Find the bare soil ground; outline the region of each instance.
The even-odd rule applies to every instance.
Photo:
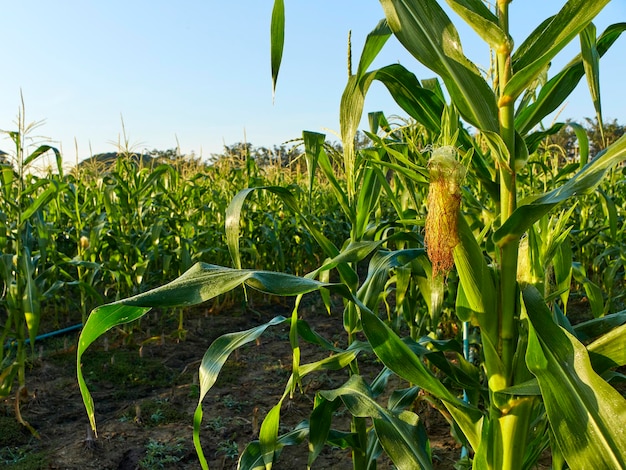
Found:
[[[37,345],[39,355],[31,364],[27,376],[27,392],[21,400],[21,414],[39,433],[38,439],[16,423],[14,412],[15,399],[5,400],[0,406],[0,468],[23,469],[195,469],[199,467],[192,440],[192,419],[198,398],[198,367],[204,353],[213,340],[225,333],[244,330],[262,324],[277,315],[289,316],[292,310],[285,304],[271,303],[252,310],[232,307],[217,313],[205,306],[184,313],[184,339],[177,336],[177,316],[152,311],[130,330],[114,329],[90,347],[84,356],[83,369],[95,402],[98,435],[96,440],[90,430],[76,380],[76,335],[44,340]],[[202,445],[212,469],[236,469],[238,456],[247,443],[258,437],[259,426],[267,412],[278,402],[290,374],[291,358],[287,325],[270,328],[258,341],[233,353],[225,365],[219,379],[204,401]],[[281,414],[281,432],[289,430],[309,416],[316,390],[337,388],[348,378],[346,370],[319,374],[305,380],[303,391],[284,405]],[[417,405],[428,429],[436,469],[452,469],[462,450],[451,436],[447,422],[424,402]],[[318,333],[340,345],[346,341],[340,314],[327,315],[323,309],[308,306],[301,314]],[[327,447],[316,461],[314,469],[352,469],[350,451]],[[305,444],[282,451],[276,469],[306,469],[308,451]],[[375,357],[360,356],[361,374],[372,379],[381,368]],[[301,362],[310,362],[324,356],[320,349],[304,344]],[[340,413],[332,427],[349,431],[348,415]],[[379,459],[379,470],[395,468],[384,456]]]

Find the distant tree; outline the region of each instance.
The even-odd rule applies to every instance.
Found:
[[[589,157],[593,158],[596,154],[621,137],[626,132],[626,126],[619,124],[615,119],[611,122],[604,123],[602,132],[597,119],[585,118],[584,123],[579,123],[586,131],[589,141],[590,150]],[[550,138],[550,143],[558,145],[564,149],[568,158],[575,159],[578,155],[578,143],[576,135],[571,126],[566,125],[557,133]],[[567,119],[566,124],[577,122]]]

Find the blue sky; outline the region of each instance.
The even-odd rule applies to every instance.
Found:
[[[34,134],[44,136],[61,149],[68,164],[100,152],[114,151],[122,133],[122,118],[132,150],[180,148],[183,153],[194,152],[205,157],[221,151],[224,144],[246,141],[258,146],[271,146],[300,136],[303,129],[330,134],[338,130],[339,100],[347,78],[346,57],[348,30],[352,30],[353,54],[356,62],[365,37],[383,15],[379,2],[359,0],[286,0],[286,43],[276,97],[272,103],[269,57],[269,28],[272,0],[215,1],[73,0],[20,0],[4,7],[1,20],[3,35],[3,69],[0,92],[0,129],[13,130],[23,92],[27,121],[45,121]],[[601,83],[604,117],[626,123],[626,95],[624,91],[626,34],[601,61]],[[517,44],[545,17],[558,11],[563,2],[554,0],[515,0],[512,4],[512,32]],[[434,75],[417,62],[392,37],[373,66],[378,67],[399,61],[423,79]],[[583,80],[560,117],[577,119],[595,114]],[[460,28],[465,53],[479,66],[488,67],[488,50],[471,30]],[[366,112],[382,110],[389,115],[401,113],[382,86],[375,83],[366,102]],[[595,21],[599,32],[612,23],[626,21],[626,0],[613,0]],[[554,62],[553,75],[577,53],[577,41]],[[0,148],[9,151],[10,143],[2,139]]]

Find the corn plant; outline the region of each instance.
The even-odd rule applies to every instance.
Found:
[[[464,54],[456,27],[436,0],[381,0],[385,18],[368,36],[355,73],[351,70],[340,107],[343,152],[339,166],[331,160],[322,135],[304,132],[309,181],[322,174],[350,223],[350,238],[339,247],[321,233],[285,187],[261,188],[277,196],[313,235],[326,259],[320,267],[301,277],[278,272],[243,269],[239,248],[240,214],[249,195],[262,189],[249,188],[236,195],[226,213],[227,240],[234,268],[198,264],[166,286],[93,310],[78,342],[78,381],[91,424],[95,428],[94,404],[82,376],[80,360],[87,347],[109,328],[141,318],[153,306],[180,306],[202,302],[242,285],[276,295],[297,296],[292,318],[278,317],[251,330],[223,335],[208,348],[200,367],[200,397],[194,418],[194,442],[203,468],[209,468],[200,443],[202,404],[230,353],[257,338],[268,328],[286,325],[293,352],[292,372],[282,397],[263,420],[258,441],[250,443],[240,457],[240,468],[271,468],[283,447],[308,440],[310,467],[325,444],[351,449],[354,469],[376,468],[377,457],[384,451],[399,469],[432,468],[432,457],[422,421],[410,406],[421,392],[449,419],[454,434],[468,450],[474,469],[531,469],[543,451],[549,447],[555,468],[626,468],[626,400],[606,381],[615,375],[612,368],[626,364],[624,311],[573,327],[563,313],[574,267],[567,220],[572,211],[554,212],[577,197],[593,193],[607,173],[626,157],[626,137],[618,140],[563,181],[539,193],[529,187],[518,187],[518,177],[544,138],[559,129],[536,130],[537,125],[564,100],[586,74],[599,118],[598,61],[626,27],[617,23],[598,36],[591,21],[609,1],[568,0],[557,14],[543,21],[515,50],[508,24],[515,19],[509,1],[497,1],[492,11],[480,0],[448,0],[449,6],[484,40],[495,56],[492,84]],[[419,295],[433,312],[441,311],[444,281],[454,271],[459,283],[451,300],[457,317],[480,331],[478,365],[464,359],[458,342],[439,342],[415,328],[404,338],[378,316],[379,301],[391,281],[407,300],[399,301],[404,309]],[[383,83],[400,106],[429,133],[430,152],[427,164],[400,132],[372,133],[373,147],[357,150],[354,143],[368,88],[375,79]],[[346,368],[350,378],[340,388],[318,392],[310,417],[290,432],[279,435],[281,406],[309,373]],[[319,291],[326,303],[332,293],[344,300],[343,321],[348,347],[340,348],[313,332],[297,315],[302,294]],[[447,102],[438,80],[420,81],[400,63],[369,71],[372,62],[392,33],[412,55],[439,76],[451,101]],[[284,1],[275,0],[272,18],[272,73],[275,84],[283,51]],[[538,86],[552,59],[578,36],[582,50],[558,74]],[[369,383],[359,373],[358,355],[372,351],[381,362],[381,373]],[[312,342],[331,354],[324,359],[302,364],[300,341]],[[393,392],[386,406],[379,401],[392,373],[406,380],[407,387]],[[331,430],[334,413],[342,406],[353,416],[350,430]],[[381,218],[382,193],[400,216],[395,222]],[[369,258],[367,275],[360,279],[358,266]],[[462,123],[470,124],[479,133],[473,138]],[[338,282],[328,282],[330,270],[336,270]],[[407,223],[407,208],[413,211],[415,222]],[[393,184],[387,179],[387,171],[395,172]],[[425,237],[415,230],[425,224]]]
[[[41,303],[62,285],[61,281],[54,282],[50,272],[49,251],[53,251],[53,237],[43,216],[44,210],[64,187],[58,180],[38,177],[31,174],[29,170],[37,159],[48,152],[54,152],[60,172],[61,168],[61,157],[59,151],[47,145],[38,146],[29,154],[29,134],[37,125],[26,125],[23,105],[17,118],[17,131],[5,131],[15,146],[13,161],[0,166],[0,218],[2,222],[0,229],[0,278],[2,282],[2,297],[0,301],[4,324],[0,340],[3,347],[0,358],[0,397],[8,397],[16,378],[18,383],[15,402],[16,419],[36,434],[35,430],[20,416],[20,398],[28,394],[26,387],[26,363],[29,349],[34,353],[34,345],[41,318]],[[10,347],[5,349],[6,340]]]

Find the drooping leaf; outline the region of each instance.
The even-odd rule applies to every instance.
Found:
[[[338,389],[320,392],[320,395],[331,402],[340,398],[353,416],[362,417],[368,417],[373,419],[377,436],[385,450],[398,468],[409,470],[417,468],[432,468],[430,457],[426,449],[425,435],[420,433],[419,418],[414,413],[406,412],[394,413],[382,407],[373,399],[371,391],[361,376],[353,375],[345,384]]]
[[[142,316],[149,311],[152,307],[142,307],[117,304],[109,304],[98,308],[93,311],[86,322],[80,335],[77,350],[77,375],[79,387],[92,429],[97,436],[94,403],[83,376],[81,359],[86,349],[97,339],[107,331],[116,326],[134,321]]]
[[[163,286],[118,302],[96,308],[90,315],[80,335],[77,353],[77,372],[80,390],[92,425],[95,431],[95,423],[93,402],[83,377],[81,366],[81,358],[86,349],[100,336],[115,326],[133,321],[141,317],[153,307],[178,307],[195,305],[230,291],[243,283],[258,290],[277,295],[288,295],[293,296],[324,288],[352,297],[349,291],[340,285],[327,284],[311,279],[303,278],[281,273],[265,271],[240,270],[199,263],[177,279]]]
[[[361,318],[363,330],[375,353],[384,365],[401,377],[417,385],[442,400],[444,404],[462,430],[472,446],[478,445],[482,420],[481,412],[460,400],[453,394],[436,378],[426,368],[422,362],[396,334],[381,320],[371,312],[365,309],[361,309]]]
[[[602,152],[598,154],[596,158],[570,179],[563,185],[547,193],[521,201],[519,206],[508,219],[494,234],[494,242],[501,246],[513,239],[518,239],[531,225],[557,205],[572,197],[591,193],[601,182],[607,172],[621,161],[626,160],[626,136],[623,136]]]
[[[529,320],[529,339],[526,361],[531,372],[537,377],[551,428],[560,449],[571,468],[622,468],[626,466],[626,434],[621,427],[613,424],[626,422],[626,400],[593,370],[586,348],[571,335],[554,323],[542,297],[534,287],[528,286],[522,293]]]

